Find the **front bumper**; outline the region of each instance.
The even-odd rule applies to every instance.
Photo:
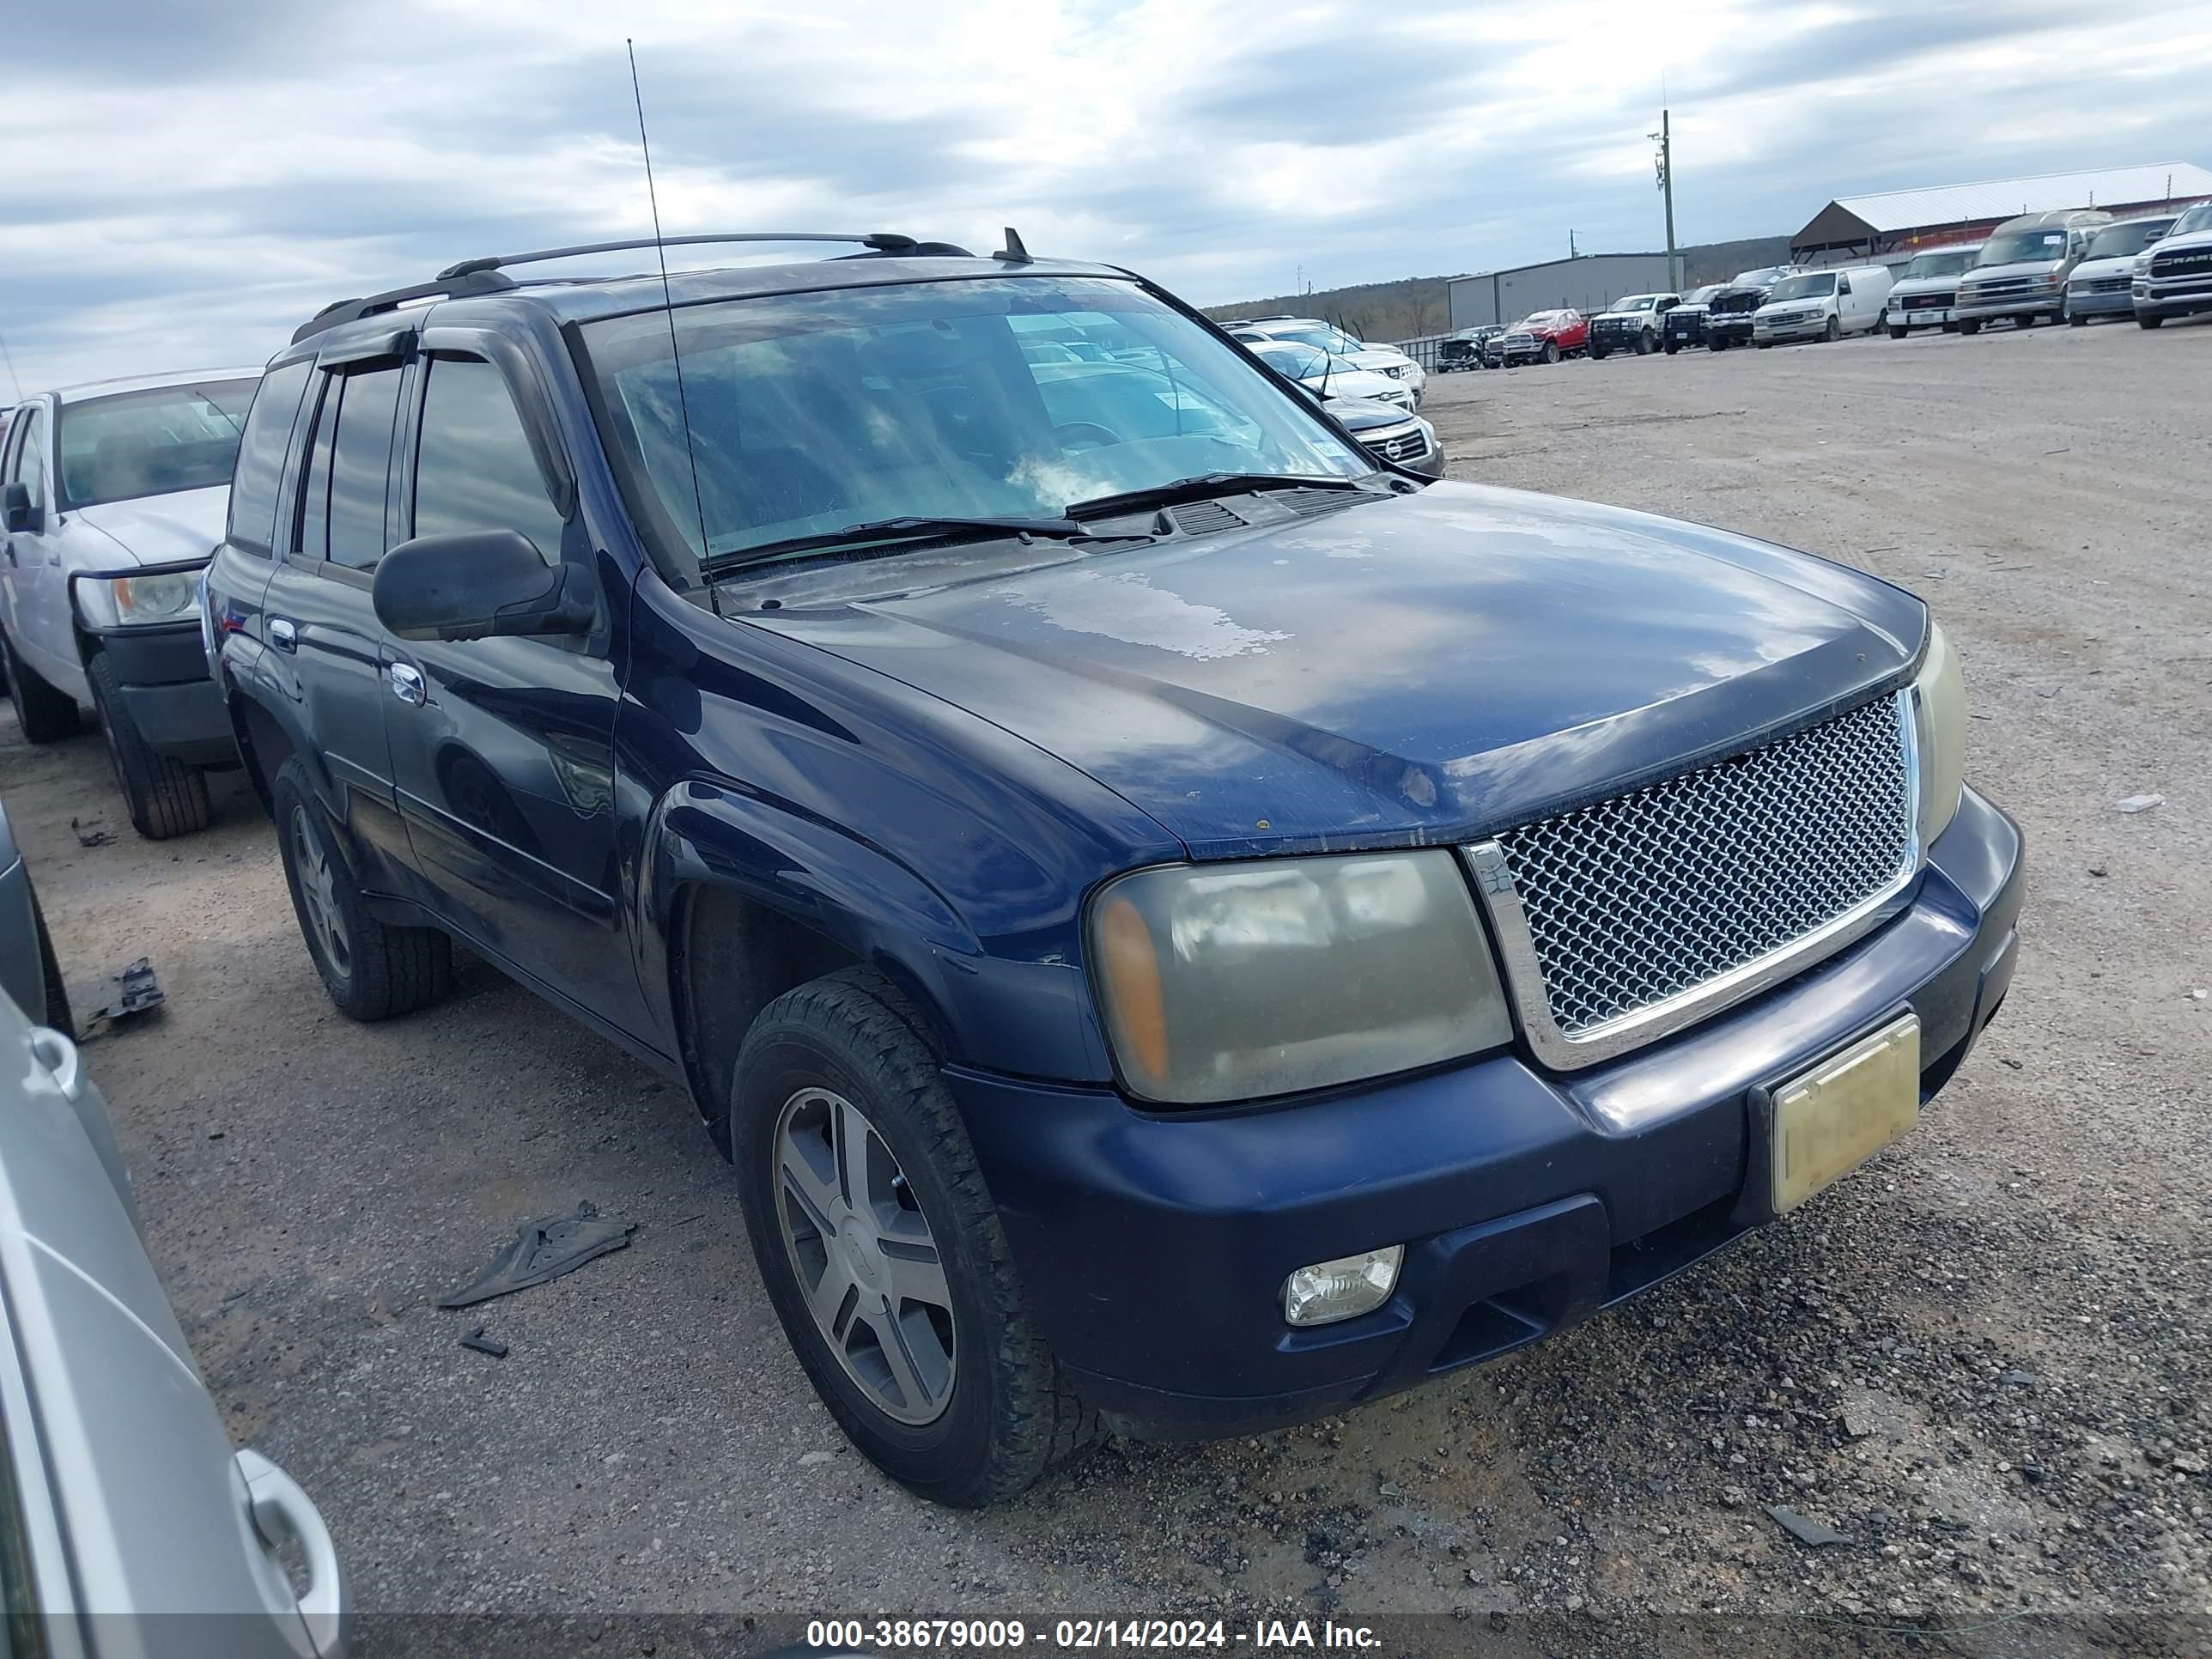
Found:
[[[2057,317],[2063,314],[2064,305],[2064,289],[2058,289],[1990,301],[1969,301],[1962,295],[1954,310],[1954,320],[1982,322],[2021,318]]]
[[[1899,917],[1788,985],[1671,1039],[1569,1077],[1541,1072],[1516,1053],[1287,1107],[1184,1115],[1142,1114],[1115,1095],[947,1068],[1041,1330],[1082,1393],[1124,1432],[1164,1439],[1213,1437],[1306,1419],[1507,1352],[1656,1283],[1766,1220],[1764,1092],[1908,1008],[1923,1022],[1923,1098],[1948,1081],[2009,988],[2023,886],[2018,826],[1971,789]],[[1309,1263],[1402,1241],[1407,1261],[1390,1304],[1339,1325],[1298,1330],[1283,1322],[1276,1298],[1288,1273]]]
[[[2212,281],[2201,274],[2161,281],[2138,278],[2133,284],[2130,295],[2130,308],[2137,316],[2177,317],[2212,312]]]
[[[1724,346],[1738,345],[1750,343],[1753,336],[1753,324],[1747,316],[1739,320],[1728,319],[1716,320],[1709,318],[1705,326],[1705,343],[1709,348],[1717,343]]]
[[[1893,307],[1885,312],[1883,325],[1889,328],[1903,327],[1908,329],[1935,325],[1949,325],[1955,322],[1957,313],[1954,307],[1927,307],[1910,309]]]
[[[1830,319],[1824,313],[1816,313],[1808,320],[1784,325],[1777,325],[1762,321],[1753,322],[1753,337],[1755,343],[1775,343],[1818,340],[1823,337]]]
[[[1609,354],[1618,351],[1633,352],[1647,331],[1639,326],[1610,327],[1601,329],[1594,325],[1588,341],[1594,355],[1600,353]],[[1653,331],[1653,344],[1656,344],[1656,334]]]
[[[148,745],[159,753],[191,764],[224,767],[237,763],[234,736],[219,690],[210,677],[208,659],[198,621],[100,631],[94,637],[116,672],[125,709]]]
[[[2124,284],[2117,289],[2069,289],[2068,309],[2071,314],[2081,316],[2132,315],[2136,307],[2130,286]]]

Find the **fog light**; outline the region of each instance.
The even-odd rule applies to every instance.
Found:
[[[1303,1267],[1293,1273],[1285,1282],[1283,1293],[1284,1313],[1289,1323],[1295,1326],[1317,1326],[1352,1318],[1379,1308],[1393,1292],[1402,1260],[1403,1246],[1394,1245]]]

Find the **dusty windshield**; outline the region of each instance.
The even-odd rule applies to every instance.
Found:
[[[1786,278],[1777,283],[1768,295],[1769,303],[1778,303],[1830,295],[1834,292],[1835,280],[1833,273],[1801,275]]]
[[[118,501],[229,484],[243,424],[258,381],[256,378],[167,387],[64,404],[58,430],[63,503],[78,508]]]
[[[2148,221],[2113,225],[2099,233],[2090,246],[2086,257],[2092,259],[2131,257],[2143,251],[2167,228],[2163,222]]]
[[[2067,233],[2063,228],[2055,228],[2013,233],[1992,238],[1982,249],[1976,264],[1982,268],[2022,263],[2057,263],[2065,257]]]
[[[1216,472],[1336,480],[1366,477],[1373,467],[1231,345],[1125,282],[1038,276],[885,286],[735,300],[678,309],[682,404],[665,311],[605,319],[581,331],[613,428],[608,434],[659,535],[680,537],[702,562],[736,557],[764,544],[905,518],[1058,518],[1070,504]]]
[[[1613,301],[1608,309],[1614,312],[1648,311],[1653,307],[1656,296],[1652,295],[1638,295],[1620,297]]]
[[[1972,258],[1970,251],[1951,251],[1920,253],[1912,258],[1902,274],[1900,280],[1913,280],[1937,278],[1959,275],[1967,268]]]

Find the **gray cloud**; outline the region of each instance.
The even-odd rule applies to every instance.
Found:
[[[1826,24],[1747,0],[1682,0],[1629,57],[1603,49],[1632,21],[1610,0],[1559,0],[1539,13],[1431,0],[1285,9],[1258,0],[1071,0],[1058,9],[969,0],[921,9],[854,0],[836,15],[639,9],[613,21],[591,0],[397,0],[374,9],[240,0],[220,6],[99,0],[10,17],[11,106],[0,141],[0,323],[27,382],[199,362],[263,356],[315,307],[487,252],[642,234],[649,226],[620,30],[636,33],[667,229],[890,228],[989,248],[1010,220],[1040,249],[1135,266],[1206,304],[1287,289],[1297,265],[1318,285],[1515,264],[1562,252],[1571,227],[1585,249],[1658,246],[1662,222],[1647,156],[1662,67],[1674,92],[1680,231],[1687,241],[1790,232],[1835,194],[2176,156],[2201,160],[2201,89],[2212,66],[2187,0],[2150,0],[2124,17],[2048,0],[1921,6],[1872,0]]]

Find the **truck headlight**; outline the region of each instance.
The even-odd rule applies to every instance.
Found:
[[[1926,653],[1912,689],[1920,787],[1919,829],[1921,845],[1925,849],[1948,827],[1957,811],[1962,789],[1968,718],[1960,660],[1943,630],[1931,622]]]
[[[1495,964],[1457,861],[1448,848],[1153,868],[1115,878],[1096,895],[1088,920],[1089,962],[1109,1036],[1124,1085],[1141,1099],[1176,1104],[1218,1103],[1310,1090],[1462,1058],[1510,1041],[1511,1027]]]
[[[196,570],[103,579],[82,578],[72,584],[77,608],[86,625],[99,629],[173,623],[191,617],[197,609]]]

